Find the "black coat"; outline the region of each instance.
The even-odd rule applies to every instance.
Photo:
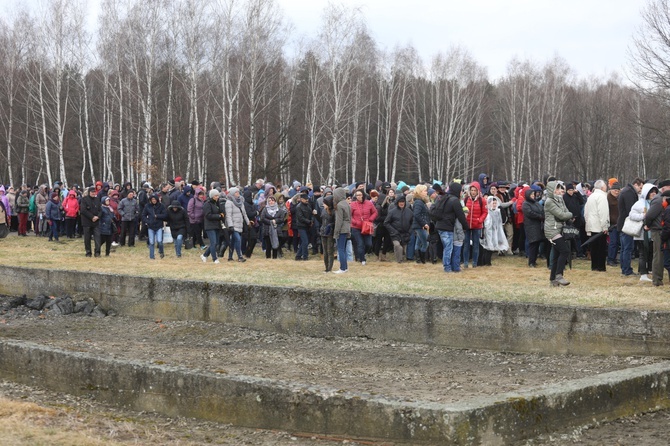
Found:
[[[584,226],[585,224],[583,216],[582,209],[585,203],[584,199],[581,194],[576,189],[574,193],[571,197],[567,191],[563,196],[563,200],[568,210],[571,212],[575,219],[574,226],[580,228]]]
[[[630,183],[622,189],[618,197],[619,217],[617,221],[617,231],[622,232],[623,227],[625,220],[628,216],[633,205],[637,202],[638,198],[638,194]]]
[[[392,240],[399,241],[404,245],[409,242],[413,220],[413,211],[406,206],[402,209],[397,206],[393,206],[389,211],[384,223],[384,224]]]
[[[92,197],[88,194],[81,199],[80,206],[80,212],[82,223],[82,227],[97,227],[99,224],[99,220],[93,222],[92,220],[94,216],[100,218],[102,214],[102,208],[99,197]]]
[[[541,241],[545,239],[543,226],[544,220],[544,209],[541,204],[530,197],[532,190],[528,190],[525,194],[525,200],[522,206],[524,217],[524,226],[526,237],[529,243]]]
[[[456,219],[460,222],[464,230],[469,229],[469,226],[462,207],[457,196],[448,193],[443,196],[435,203],[431,209],[431,213],[435,222],[435,229],[439,231],[444,231],[453,232]]]
[[[220,214],[224,212],[224,211],[220,209],[219,203],[210,198],[206,200],[203,204],[203,212],[204,222],[203,227],[205,231],[210,230],[220,230],[223,219]]]
[[[293,220],[295,230],[296,229],[309,229],[312,223],[312,207],[308,204],[300,203],[296,206],[295,213],[295,220]]]
[[[189,221],[188,214],[176,199],[168,208],[167,215],[167,221],[171,231],[172,237],[176,239],[178,235],[182,235],[183,238],[186,238],[189,231]]]

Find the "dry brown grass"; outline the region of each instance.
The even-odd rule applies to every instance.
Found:
[[[252,258],[245,263],[229,262],[222,258],[221,264],[201,263],[199,249],[185,251],[181,259],[176,258],[173,245],[166,245],[166,255],[164,259],[149,260],[147,246],[139,241],[135,248],[119,247],[108,257],[85,258],[82,239],[62,241],[57,244],[34,236],[20,237],[13,234],[0,241],[0,260],[3,264],[37,268],[131,274],[131,275],[256,284],[324,289],[353,290],[369,292],[415,294],[459,298],[586,306],[670,310],[670,296],[668,287],[652,287],[649,283],[641,284],[637,278],[622,278],[619,268],[611,268],[605,273],[591,272],[589,261],[575,261],[573,270],[566,270],[565,277],[573,283],[566,288],[551,288],[548,283],[549,271],[545,268],[528,269],[526,260],[514,257],[494,258],[492,267],[465,270],[460,274],[444,274],[440,265],[424,265],[369,261],[366,267],[350,262],[349,273],[340,275],[323,274],[323,261],[314,257],[308,262],[295,262],[289,252],[284,259],[266,260],[258,245]]]

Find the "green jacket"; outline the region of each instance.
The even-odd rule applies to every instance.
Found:
[[[544,232],[547,239],[551,240],[557,235],[561,233],[564,223],[573,218],[573,214],[567,209],[562,196],[555,196],[554,191],[558,183],[556,181],[552,181],[547,184],[547,199],[545,203],[545,215]]]

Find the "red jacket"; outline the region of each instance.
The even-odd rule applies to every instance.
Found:
[[[521,188],[518,187],[515,192],[516,204],[515,204],[517,212],[515,215],[515,219],[514,223],[517,228],[524,223],[524,217],[522,209],[523,204],[525,200],[525,192],[530,189],[530,185],[526,185]]]
[[[369,200],[365,200],[361,203],[356,200],[351,202],[350,206],[351,212],[351,227],[361,230],[363,221],[366,220],[372,222],[376,219],[378,213],[373,203]]]
[[[488,214],[488,208],[487,210],[486,200],[482,197],[479,183],[476,181],[470,184],[467,195],[464,201],[464,205],[468,208],[469,212],[465,215],[468,223],[469,229],[482,229],[486,218]],[[475,187],[478,191],[478,197],[473,200],[469,194],[469,188]]]
[[[76,218],[79,212],[80,206],[78,201],[76,192],[72,190],[73,191],[69,191],[67,196],[64,200],[62,204],[63,208],[65,212],[65,216],[71,218]]]

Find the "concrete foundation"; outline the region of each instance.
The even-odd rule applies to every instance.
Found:
[[[49,293],[53,295],[68,294],[76,298],[93,298],[104,307],[125,316],[171,320],[197,320],[221,322],[247,328],[284,333],[297,333],[310,336],[363,337],[452,347],[553,354],[606,355],[641,355],[670,356],[670,312],[585,308],[531,304],[356,292],[163,279],[70,271],[57,271],[12,267],[6,267],[0,277],[0,293],[10,295]]]

